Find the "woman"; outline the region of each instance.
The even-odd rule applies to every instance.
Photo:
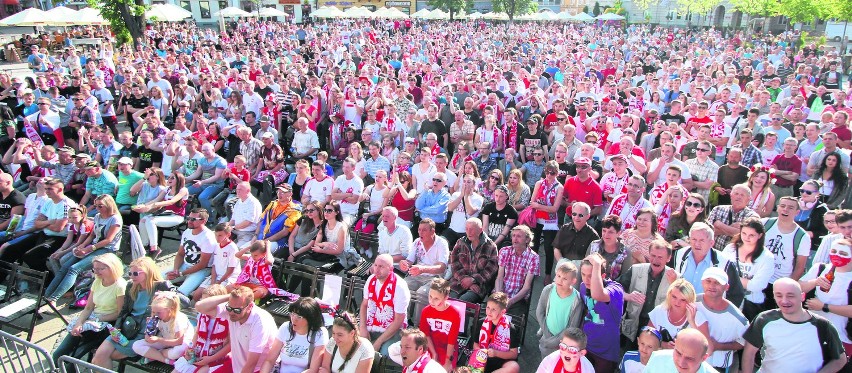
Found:
[[[361,144],[356,141],[351,143],[348,147],[348,151],[349,157],[353,159],[356,162],[354,174],[356,175],[361,175],[362,170],[363,172],[365,162],[363,150]]]
[[[117,251],[121,236],[122,218],[112,197],[108,195],[100,195],[94,199],[94,208],[98,211],[93,220],[94,224],[93,233],[84,241],[82,245],[74,249],[74,258],[63,264],[56,276],[45,291],[45,297],[47,301],[55,306],[56,301],[67,292],[72,289],[79,275],[91,269],[94,258],[100,255]]]
[[[509,191],[509,204],[513,206],[519,212],[528,206],[531,196],[531,188],[526,183],[522,182],[523,178],[522,170],[518,169],[514,169],[509,172],[507,183],[507,187]]]
[[[754,165],[748,179],[747,184],[751,191],[751,199],[748,204],[750,208],[759,214],[761,218],[765,218],[769,216],[775,208],[776,198],[770,188],[771,180],[771,176],[767,168],[760,165]]]
[[[673,349],[675,339],[679,331],[688,327],[696,329],[706,336],[709,335],[707,320],[702,312],[698,312],[695,305],[696,295],[693,285],[685,279],[681,278],[674,281],[668,289],[665,302],[655,307],[649,314],[650,320],[648,326],[659,330],[663,341],[662,345],[663,349]]]
[[[688,241],[689,230],[695,222],[706,222],[706,201],[702,195],[695,193],[690,193],[687,198],[682,210],[672,214],[668,221],[668,225],[665,234],[665,240],[672,243],[674,247],[684,247],[689,246]]]
[[[675,185],[675,186],[668,188],[657,202],[655,207],[655,211],[658,216],[657,220],[658,224],[658,233],[665,235],[671,215],[675,213],[681,213],[683,210],[683,202],[687,192],[681,185]]]
[[[394,137],[392,134],[386,134],[382,136],[381,145],[381,149],[380,154],[386,158],[391,164],[395,164],[397,160],[397,156],[399,155],[399,149],[395,146]]]
[[[331,331],[332,337],[325,346],[325,352],[322,359],[321,372],[348,373],[370,373],[374,360],[375,351],[369,339],[361,336],[355,320],[351,314],[345,312],[334,319]]]
[[[67,355],[79,359],[83,358],[102,343],[109,335],[109,331],[105,328],[98,329],[83,328],[87,321],[92,320],[89,326],[95,326],[95,323],[102,322],[115,323],[124,304],[127,281],[122,278],[124,271],[124,266],[121,261],[115,254],[109,253],[95,257],[92,261],[95,278],[91,286],[84,309],[68,327],[70,331],[53,353],[53,358],[57,365],[59,357]]]
[[[593,241],[589,246],[588,254],[599,253],[606,261],[607,269],[606,267],[607,278],[613,279],[617,278],[633,265],[633,259],[628,249],[621,240],[620,235],[622,232],[622,223],[621,218],[617,215],[607,215],[601,221],[601,239]]]
[[[144,176],[131,187],[130,196],[137,196],[137,203],[130,208],[135,212],[140,214],[139,218],[150,215],[150,212],[140,213],[136,210],[142,210],[137,207],[143,205],[154,200],[163,192],[167,190],[165,176],[160,168],[152,167],[145,170]]]
[[[534,230],[534,238],[533,243],[535,251],[543,250],[545,254],[545,271],[544,284],[550,284],[554,258],[554,253],[552,249],[552,243],[559,229],[557,214],[562,200],[563,191],[563,187],[556,178],[560,169],[555,161],[549,161],[544,168],[546,176],[542,179],[535,183],[529,207],[535,211],[536,223]],[[536,152],[542,152],[539,148]]]
[[[167,117],[169,104],[166,100],[162,91],[160,87],[155,85],[151,89],[149,93],[149,104],[155,108],[159,114],[159,118],[164,119]]]
[[[125,300],[116,321],[117,327],[130,342],[125,345],[119,344],[117,340],[112,337],[107,337],[99,346],[92,359],[92,363],[103,368],[111,369],[114,361],[130,357],[138,356],[132,349],[133,342],[144,339],[145,319],[150,313],[150,306],[155,293],[162,291],[177,291],[169,281],[162,278],[159,268],[154,260],[148,257],[140,257],[130,263],[129,276],[131,280],[125,292]],[[189,300],[179,294],[183,306],[188,305]]]
[[[472,161],[472,157],[470,154],[470,144],[466,141],[462,141],[458,143],[455,154],[451,157],[450,163],[448,167],[450,169],[458,175],[460,180],[464,173],[464,167],[468,161]],[[477,179],[479,176],[477,170]]]
[[[268,349],[269,353],[267,359],[263,364],[260,370],[261,373],[270,373],[277,361],[281,361],[279,373],[300,373],[304,372],[313,373],[319,372],[322,365],[323,355],[328,339],[327,331],[324,327],[320,306],[314,298],[302,297],[289,306],[290,320],[282,324],[276,337]]]
[[[837,328],[840,335],[841,341],[848,341],[850,337],[845,328],[848,318],[839,313],[838,309],[842,310],[849,305],[847,289],[843,284],[848,284],[848,280],[840,282],[840,279],[848,279],[852,270],[852,243],[847,238],[833,242],[829,252],[829,263],[815,263],[811,268],[801,279],[802,291],[808,294],[809,298],[804,302],[808,309],[814,313],[827,318]],[[852,347],[849,343],[843,342],[845,351],[850,351]],[[828,280],[830,276],[834,276],[834,281]],[[824,308],[828,307],[829,312],[823,312]]]
[[[474,144],[480,144],[484,142],[488,142],[491,145],[492,153],[499,154],[503,152],[502,136],[502,132],[497,126],[497,120],[495,115],[487,115],[484,119],[484,125],[475,131]]]
[[[392,172],[390,185],[384,193],[384,197],[388,204],[397,208],[398,212],[398,218],[401,219],[403,224],[410,228],[414,219],[415,205],[417,192],[413,185],[411,175],[407,172]]]
[[[417,193],[423,193],[428,189],[427,186],[431,184],[431,180],[433,176],[437,171],[437,168],[433,162],[431,151],[426,150],[429,148],[424,148],[424,150],[419,153],[419,162],[411,168],[411,173]]]
[[[800,188],[799,211],[794,219],[798,225],[802,227],[807,233],[811,239],[812,245],[812,250],[816,250],[819,246],[823,237],[827,232],[824,216],[829,210],[826,204],[819,200],[821,185],[819,181],[813,179],[804,182]]]
[[[494,201],[494,192],[498,186],[503,185],[503,176],[502,172],[498,169],[493,169],[490,173],[487,181],[483,182],[478,189],[479,194],[484,197],[484,201],[483,205],[490,203]]]
[[[342,160],[346,158],[347,154],[351,154],[350,148],[352,145],[357,143],[355,128],[349,125],[344,131],[343,136],[339,142],[336,147],[337,151],[336,154],[337,158]],[[363,159],[363,155],[358,158],[352,158],[359,162]],[[360,175],[360,172],[357,172],[356,175]]]
[[[304,207],[301,218],[297,222],[297,223],[289,237],[288,244],[289,250],[288,261],[294,262],[304,254],[309,252],[313,246],[320,226],[324,222],[322,210],[323,206],[319,201],[313,201]]]
[[[376,231],[376,227],[382,212],[382,208],[387,205],[387,201],[384,196],[387,189],[387,172],[384,170],[377,170],[375,178],[375,183],[365,189],[364,193],[360,196],[360,201],[368,201],[369,205],[367,211],[362,214],[360,218],[356,223],[355,227],[355,231],[360,233],[369,234]],[[362,248],[364,247],[362,242]]]
[[[749,218],[742,222],[739,234],[735,236],[730,244],[725,247],[723,254],[732,262],[737,264],[738,271],[743,287],[746,291],[745,301],[742,308],[744,314],[749,321],[753,320],[760,312],[764,311],[765,294],[764,290],[768,285],[774,273],[775,261],[774,256],[769,250],[764,248],[765,233],[764,226],[759,219]]]
[[[215,153],[225,158],[226,154],[224,145],[226,140],[222,137],[220,126],[216,123],[209,123],[206,127],[207,131],[206,142],[213,144]],[[199,125],[199,129],[205,126]]]
[[[536,308],[535,317],[540,326],[537,335],[539,339],[539,348],[542,356],[546,356],[559,348],[563,331],[572,327],[578,328],[582,327],[584,313],[580,294],[574,286],[577,282],[578,272],[576,265],[569,260],[559,261],[555,271],[554,283],[544,286]]]
[[[652,109],[656,110],[658,114],[659,113],[665,113],[665,102],[661,101],[660,93],[659,91],[655,91],[651,94],[650,101],[645,103],[643,108],[645,113],[649,112]]]
[[[81,246],[92,232],[94,225],[92,219],[87,217],[87,210],[85,206],[77,206],[68,209],[68,224],[67,228],[68,232],[65,240],[61,247],[49,256],[47,265],[54,275],[59,273],[62,265],[75,257],[71,252],[76,248]]]
[[[630,252],[635,263],[647,263],[649,259],[649,253],[648,249],[651,242],[658,239],[662,241],[663,237],[657,232],[657,228],[658,221],[657,216],[653,209],[649,208],[642,208],[637,213],[635,220],[635,226],[622,232],[621,237]]]
[[[820,201],[826,204],[829,209],[835,209],[842,203],[846,195],[848,178],[840,165],[842,161],[840,155],[835,152],[826,155],[820,165],[818,171],[814,174],[813,179],[820,181],[821,185],[819,190],[820,194]]]
[[[184,222],[189,191],[185,186],[185,178],[182,172],[175,170],[167,181],[167,187],[154,199],[145,203],[134,206],[134,210],[142,215],[140,219],[139,232],[143,246],[149,245],[149,253],[155,258],[162,252],[158,245],[158,227],[169,228],[179,225]]]
[[[348,269],[349,267],[346,257],[351,248],[350,246],[351,242],[348,236],[349,227],[343,220],[338,201],[332,201],[324,205],[323,212],[324,220],[321,224],[313,245],[298,262],[316,267],[322,267],[328,265],[333,265],[326,271],[333,273],[341,269]]]
[[[306,183],[310,178],[310,165],[307,160],[301,159],[296,162],[295,166],[296,172],[289,175],[287,183],[292,186],[293,194],[293,201],[301,201],[302,196],[302,192]]]
[[[235,91],[229,95],[227,100],[228,104],[227,108],[225,110],[225,117],[228,119],[241,119],[241,115],[244,109],[242,98],[242,96],[239,92]]]

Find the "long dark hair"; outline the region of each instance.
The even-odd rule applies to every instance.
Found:
[[[344,312],[334,319],[333,325],[342,328],[348,332],[355,332],[354,340],[354,344],[345,357],[343,357],[343,362],[338,369],[338,371],[342,372],[347,364],[351,359],[360,346],[360,336],[359,329],[356,325],[355,319],[349,312]],[[332,355],[332,361],[334,358]]]
[[[307,336],[310,341],[314,341],[316,338],[316,334],[320,332],[323,327],[323,320],[321,310],[319,304],[314,298],[306,297],[300,297],[297,301],[290,305],[289,310],[291,314],[295,314],[305,319],[308,324],[308,329]],[[293,340],[296,335],[292,323],[288,324],[290,336],[288,342]]]
[[[752,262],[756,261],[761,255],[765,249],[764,247],[765,235],[765,227],[758,218],[747,218],[742,223],[740,230],[744,228],[750,228],[755,230],[760,236],[756,244],[756,248],[749,256]],[[741,234],[737,233],[732,239],[732,243],[737,251],[737,258],[738,256],[738,249],[742,246],[743,242],[741,238]]]
[[[847,177],[841,166],[842,162],[842,157],[836,152],[831,152],[825,156],[820,164],[818,171],[818,174],[820,177],[827,167],[827,159],[830,157],[834,157],[836,160],[836,165],[832,171],[831,178],[837,185],[845,185],[847,181]]]
[[[675,221],[681,224],[679,226],[689,227],[691,226],[687,219],[686,208],[684,204],[680,210],[672,214],[669,220],[669,225]],[[696,217],[696,222],[701,221],[706,221],[706,216],[707,206],[706,199],[701,195],[697,193],[689,193],[687,197],[687,201],[692,198],[699,200],[704,208],[702,209]]]

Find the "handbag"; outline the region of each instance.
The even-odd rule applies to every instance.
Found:
[[[517,223],[525,225],[531,228],[535,227],[537,222],[535,214],[536,210],[533,208],[528,206],[518,213]]]
[[[141,328],[141,324],[140,320],[136,320],[131,314],[127,314],[120,318],[119,321],[120,329],[122,334],[129,340],[134,340],[139,333]]]

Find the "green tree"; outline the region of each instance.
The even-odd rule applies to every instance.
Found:
[[[493,0],[493,8],[495,12],[505,12],[508,16],[511,23],[514,19],[515,15],[521,15],[536,12],[537,10],[537,3],[533,0]]]
[[[132,41],[134,46],[139,44],[143,41],[145,21],[144,13],[147,8],[144,0],[109,0],[105,1],[93,0],[87,0],[89,6],[96,9],[99,9],[102,17],[110,22],[111,29],[116,36],[117,41],[119,45]]]
[[[473,4],[473,0],[429,0],[428,3],[431,7],[443,10],[450,14],[450,20],[453,20],[455,15],[462,11],[468,11],[472,8]]]
[[[597,16],[601,14],[601,10],[600,3],[596,1],[593,8],[592,15],[596,17]]]
[[[677,0],[676,4],[677,12],[683,15],[692,13],[703,14],[705,15],[708,14],[716,8],[720,4],[722,0]]]
[[[790,19],[791,23],[811,23],[815,21],[817,17],[825,15],[829,12],[825,6],[816,4],[817,0],[780,0],[779,12]]]
[[[589,13],[589,9],[588,5],[584,5],[582,9],[582,13],[583,12],[587,14]]]

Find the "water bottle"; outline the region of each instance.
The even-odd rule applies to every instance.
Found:
[[[126,346],[129,344],[129,340],[122,334],[120,330],[116,329],[115,327],[110,324],[106,324],[108,325],[106,326],[109,331],[110,336],[122,346]]]

